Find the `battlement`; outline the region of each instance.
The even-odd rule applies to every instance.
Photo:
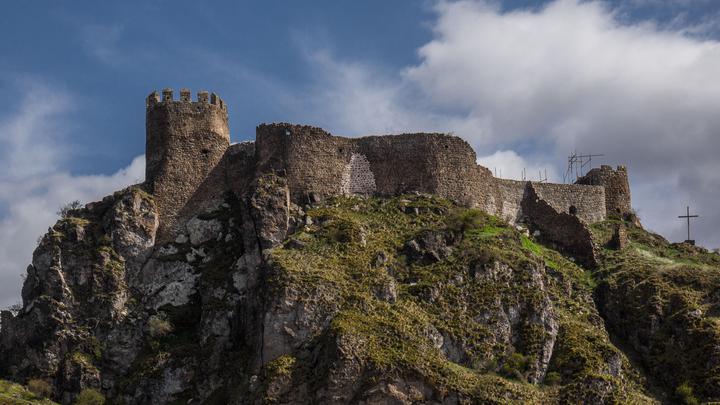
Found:
[[[190,90],[182,88],[179,100],[174,99],[173,90],[165,88],[161,93],[154,91],[146,98],[146,186],[154,196],[160,211],[160,236],[170,235],[175,224],[182,221],[183,212],[189,212],[188,205],[201,186],[208,181],[215,168],[221,161],[230,143],[230,133],[228,123],[227,106],[218,95],[204,91],[197,92],[197,101],[192,101]],[[211,192],[206,196],[208,200],[214,198]]]
[[[191,90],[184,88],[180,90],[180,96],[179,100],[174,100],[174,90],[169,88],[162,89],[162,95],[157,90],[150,93],[146,99],[146,108],[149,109],[154,108],[159,105],[164,105],[168,103],[180,103],[191,104],[199,106],[213,106],[227,112],[227,106],[223,100],[214,93],[210,93],[207,91],[198,91],[196,101],[193,102],[191,96]]]

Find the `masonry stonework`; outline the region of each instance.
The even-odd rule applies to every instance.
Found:
[[[373,195],[376,191],[375,177],[370,167],[369,162],[365,156],[361,154],[353,153],[348,164],[347,164],[343,173],[341,185],[343,195]]]
[[[193,103],[189,90],[181,89],[179,101],[174,100],[172,90],[166,89],[160,94],[153,92],[147,99],[147,148],[146,188],[154,195],[160,214],[159,239],[170,239],[188,219],[232,193],[246,199],[259,178],[271,173],[282,179],[287,186],[288,203],[305,204],[340,195],[394,195],[411,192],[436,194],[466,206],[479,208],[512,223],[523,223],[540,232],[544,239],[576,254],[583,261],[591,262],[591,254],[586,251],[590,246],[588,224],[604,220],[607,216],[631,212],[627,172],[623,166],[615,170],[605,166],[591,171],[572,185],[514,181],[494,178],[488,169],[476,164],[476,154],[467,142],[452,135],[437,133],[423,133],[346,138],[332,135],[321,128],[283,123],[258,125],[255,141],[231,145],[226,106],[217,95],[200,92]]]
[[[632,214],[631,199],[630,188],[626,166],[617,166],[617,170],[613,170],[611,166],[604,165],[599,168],[592,169],[584,176],[578,179],[576,183],[581,184],[601,186],[605,188],[606,210],[606,215],[609,216],[625,218]]]
[[[229,145],[230,137],[226,107],[221,99],[214,94],[210,95],[206,92],[198,92],[198,101],[192,103],[189,90],[181,89],[179,101],[175,101],[172,89],[164,89],[161,96],[155,91],[147,97],[146,110],[146,185],[155,198],[160,214],[160,234],[171,233],[177,222],[177,215],[186,208],[189,201],[203,183],[214,180],[209,177],[220,161]]]
[[[538,197],[544,200],[557,212],[570,214],[576,216],[584,222],[590,224],[606,219],[605,194],[605,187],[597,186],[532,182],[501,179],[497,179],[496,182],[500,196],[501,203],[491,212],[511,223],[523,222],[527,216],[522,207],[523,200],[528,198],[527,187],[531,183]]]

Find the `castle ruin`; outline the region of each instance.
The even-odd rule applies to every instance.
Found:
[[[301,205],[340,195],[394,195],[411,192],[436,194],[468,207],[476,207],[513,223],[524,223],[548,242],[553,243],[591,265],[593,261],[588,252],[589,224],[611,217],[629,217],[632,213],[627,171],[623,165],[614,170],[609,166],[593,169],[574,184],[555,184],[495,178],[488,169],[477,164],[475,152],[467,142],[455,136],[438,133],[423,133],[346,138],[332,135],[320,128],[283,123],[262,124],[257,127],[255,141],[231,144],[226,105],[217,95],[200,91],[193,102],[189,90],[181,90],[179,100],[175,100],[171,89],[164,89],[161,95],[155,91],[147,97],[146,110],[147,150],[146,187],[154,196],[160,215],[160,238],[169,239],[191,217],[231,193],[241,197],[247,195],[254,180],[264,173],[275,173],[286,177],[288,200]]]

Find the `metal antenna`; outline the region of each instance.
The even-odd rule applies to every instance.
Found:
[[[540,169],[538,172],[538,182],[543,183],[547,182],[548,181],[547,174],[547,169],[544,169],[544,175],[543,177],[543,173]]]
[[[578,154],[576,150],[575,152],[568,156],[568,163],[566,171],[563,177],[563,183],[573,182],[584,175],[586,167],[592,167],[592,157],[603,157],[605,154]]]

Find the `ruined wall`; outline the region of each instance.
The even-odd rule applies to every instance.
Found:
[[[527,196],[527,185],[531,183],[538,197],[544,200],[556,211],[575,215],[584,222],[591,224],[605,219],[605,192],[603,187],[599,186],[543,183],[500,179],[496,179],[496,184],[500,197],[500,203],[490,212],[512,223],[523,221],[525,214],[522,207],[522,202]]]
[[[349,162],[345,166],[341,182],[341,187],[343,195],[373,195],[377,190],[374,174],[371,169],[370,164],[365,155],[353,153]]]
[[[181,89],[179,101],[174,101],[172,89],[164,89],[162,97],[155,91],[148,96],[146,106],[146,188],[154,195],[160,216],[160,224],[159,235],[160,239],[173,233],[174,228],[181,210],[186,213],[193,211],[193,204],[188,204],[202,184],[204,197],[195,199],[195,204],[209,203],[224,191],[224,172],[216,169],[229,145],[230,138],[226,107],[222,100],[214,94],[210,95],[206,92],[199,92],[197,101],[192,102],[189,90]]]
[[[606,212],[606,216],[625,217],[632,213],[630,188],[628,178],[627,169],[623,166],[617,166],[617,170],[613,170],[611,166],[604,165],[599,168],[592,169],[584,176],[578,179],[576,183],[582,184],[602,186],[605,188]]]
[[[257,172],[276,171],[283,172],[287,178],[293,201],[304,202],[312,195],[322,198],[347,193],[347,179],[354,155],[358,162],[367,162],[370,171],[363,174],[366,183],[360,194],[364,194],[371,188],[369,178],[373,180],[375,194],[388,195],[414,191],[438,194],[466,205],[482,205],[495,190],[489,170],[477,166],[475,152],[463,139],[445,134],[407,134],[387,136],[371,136],[359,138],[345,138],[333,136],[319,128],[286,124],[272,124],[258,126],[256,141]]]
[[[605,189],[600,186],[594,186],[571,184],[532,183],[538,196],[549,203],[557,212],[563,212],[575,215],[586,223],[593,223],[601,221],[606,218],[605,196]]]
[[[577,262],[584,266],[592,268],[597,265],[597,261],[594,243],[587,223],[581,220],[578,216],[557,210],[539,195],[537,186],[543,183],[528,183],[526,195],[522,202],[522,209],[530,230],[539,232],[538,239],[546,243],[553,245],[559,250],[575,258]]]
[[[258,125],[256,132],[256,141],[230,145],[226,106],[220,98],[201,91],[196,102],[191,101],[189,91],[182,89],[179,101],[173,100],[172,90],[164,90],[162,97],[155,91],[147,98],[147,152],[146,185],[156,198],[161,220],[160,237],[172,234],[176,223],[182,224],[186,219],[224,197],[226,192],[232,191],[239,196],[244,195],[258,176],[268,173],[275,173],[286,179],[291,200],[301,204],[336,195],[395,195],[408,192],[422,192],[440,195],[467,206],[476,207],[512,222],[523,221],[527,215],[524,208],[530,186],[534,194],[557,213],[566,213],[585,223],[593,223],[605,219],[608,212],[629,211],[629,187],[625,168],[614,171],[606,167],[593,170],[573,185],[522,182],[494,178],[489,170],[476,164],[476,155],[468,143],[455,136],[436,133],[425,133],[349,138],[334,136],[320,128],[282,123]]]
[[[224,166],[226,171],[226,180],[229,190],[235,193],[236,196],[241,197],[250,189],[250,185],[254,179],[256,163],[255,158],[255,142],[247,141],[230,145],[223,159],[226,162]]]
[[[524,216],[521,205],[526,193],[527,181],[520,181],[504,179],[496,179],[496,186],[500,195],[499,202],[490,212],[510,223],[514,223],[521,222]]]

